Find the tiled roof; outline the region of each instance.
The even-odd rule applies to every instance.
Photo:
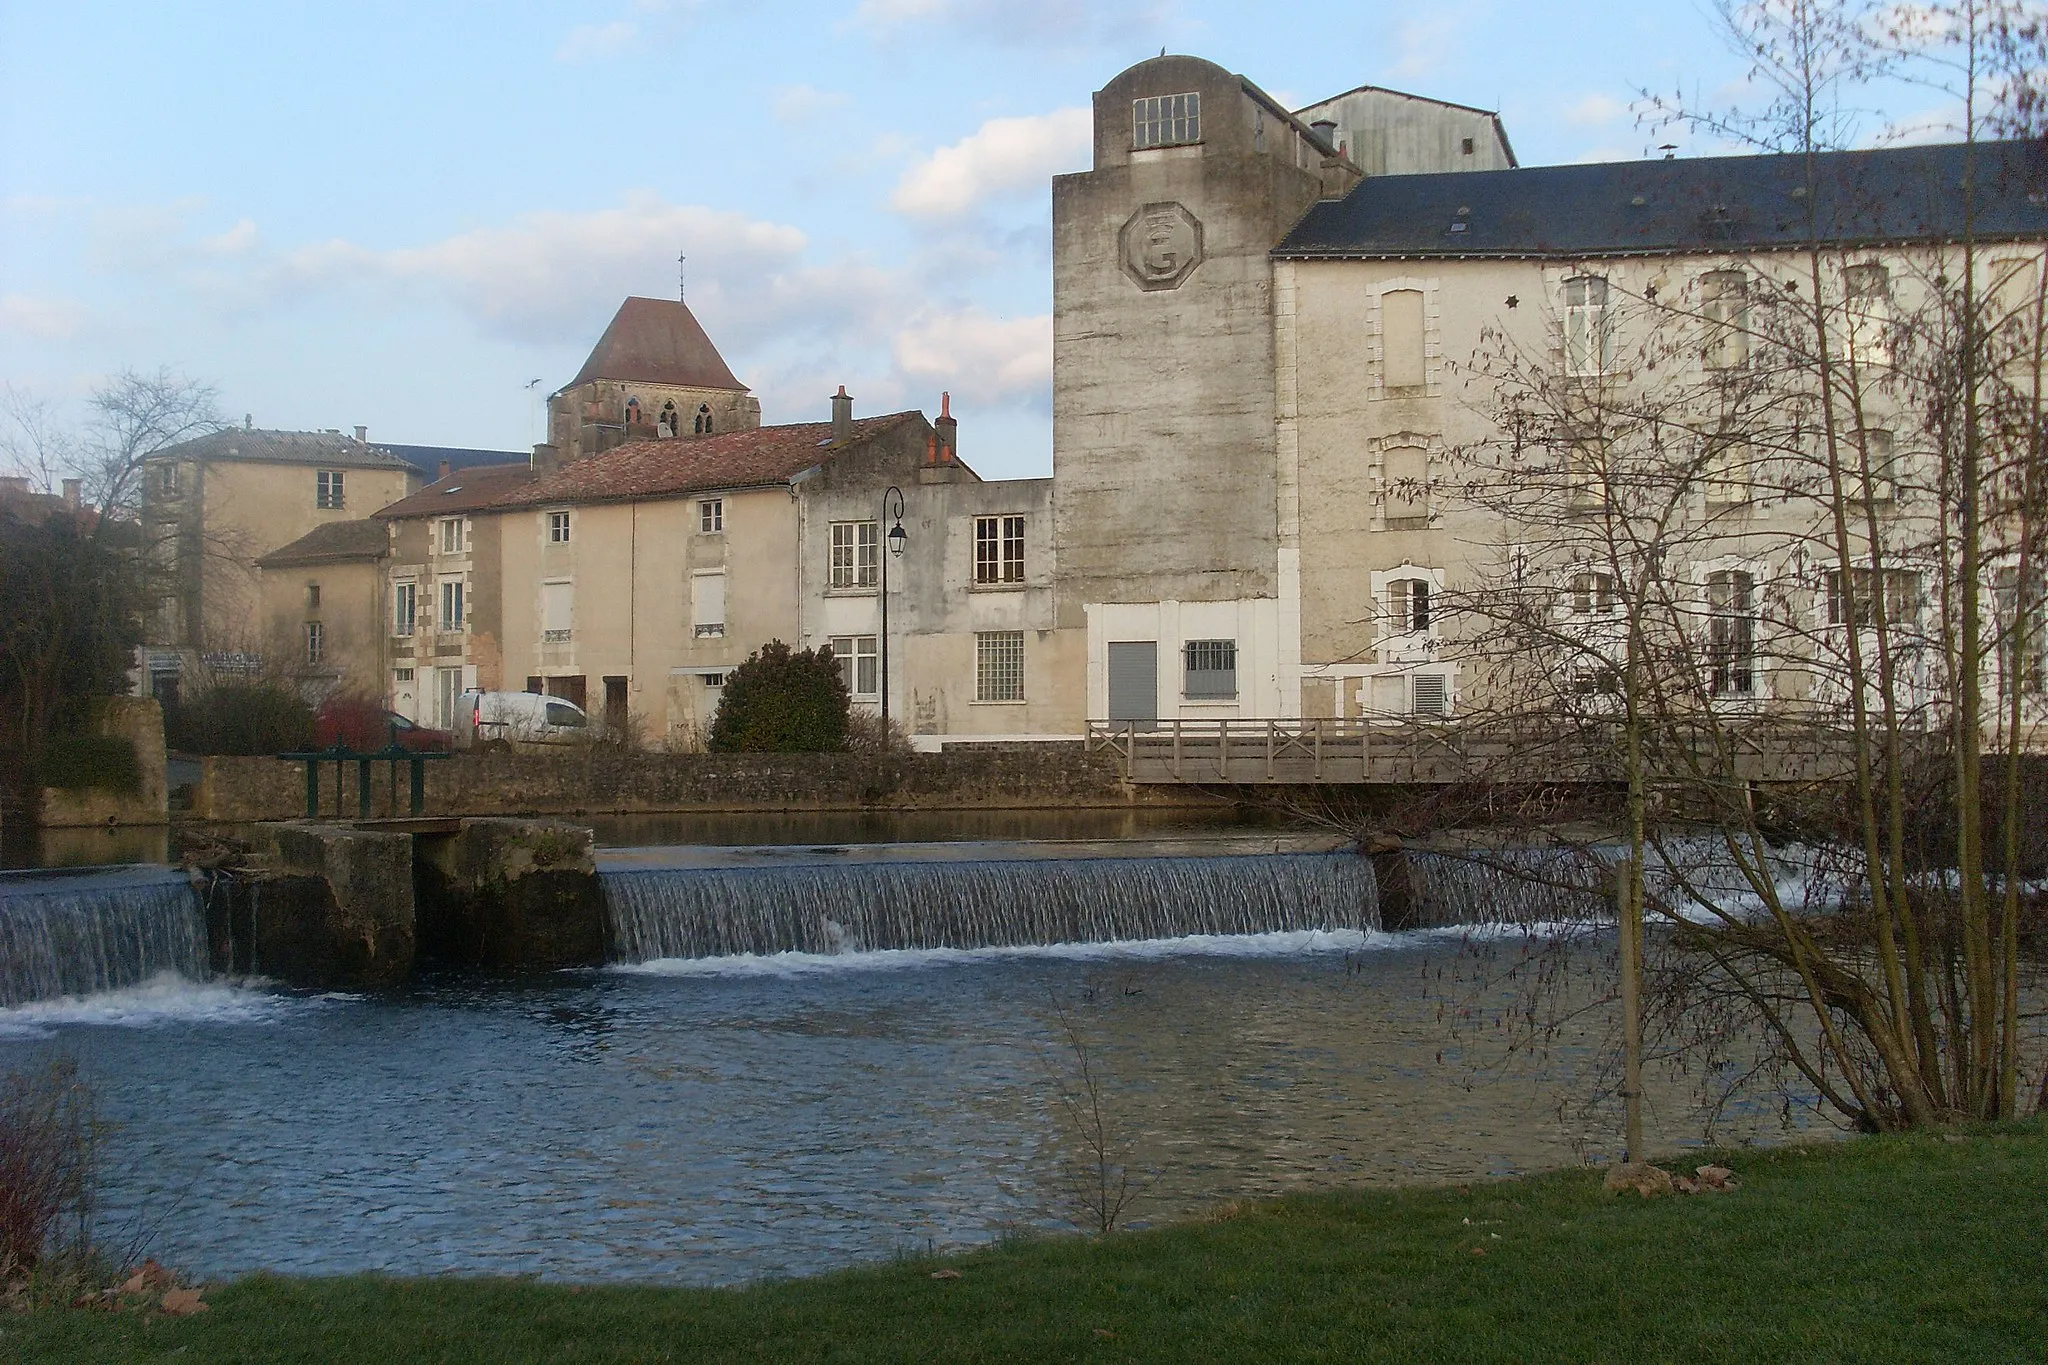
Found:
[[[454,469],[446,479],[438,480],[410,495],[378,510],[373,515],[381,521],[452,514],[475,511],[536,478],[527,462]]]
[[[528,457],[524,452],[375,442],[374,446],[408,463],[430,482],[438,477],[441,463],[445,461],[455,471],[486,465],[506,464],[525,461]]]
[[[389,550],[389,534],[386,526],[376,519],[355,519],[328,523],[317,527],[306,535],[261,557],[257,562],[262,567],[280,567],[346,560],[383,557]]]
[[[915,410],[854,421],[852,441],[833,448],[830,422],[772,426],[711,436],[634,442],[573,461],[551,475],[507,492],[491,505],[502,508],[558,503],[582,503],[676,496],[694,492],[753,487],[785,482],[843,451],[905,423],[922,419]]]
[[[216,433],[177,444],[152,453],[149,459],[267,462],[336,468],[405,469],[411,466],[382,448],[357,442],[352,436],[333,432],[304,432],[231,427]]]
[[[680,301],[630,297],[625,300],[569,388],[599,379],[745,391],[688,307]]]
[[[1282,258],[1536,257],[1576,258],[1646,253],[1698,253],[1797,248],[1813,233],[1825,245],[1846,247],[1954,241],[1964,229],[1963,181],[1969,147],[1953,144],[1825,153],[1816,158],[1810,230],[1803,157],[1787,155],[1676,159],[1368,178],[1341,200],[1316,205],[1272,253]],[[1976,233],[1984,240],[2040,239],[2048,233],[2048,153],[2032,141],[1976,144]]]

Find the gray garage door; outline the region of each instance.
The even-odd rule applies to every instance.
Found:
[[[1157,697],[1157,643],[1152,641],[1136,642],[1109,642],[1108,647],[1108,719],[1148,728],[1156,726],[1158,718]]]

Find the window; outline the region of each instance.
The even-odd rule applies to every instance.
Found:
[[[1752,496],[1751,453],[1748,444],[1734,437],[1710,437],[1701,473],[1705,500],[1710,503],[1734,505],[1750,502]]]
[[[1426,578],[1397,579],[1388,585],[1390,624],[1394,633],[1425,632],[1431,629],[1432,622],[1432,584]]]
[[[1134,100],[1134,149],[1190,144],[1201,141],[1199,92],[1175,95],[1146,97]]]
[[[415,632],[417,617],[417,584],[412,581],[404,581],[393,584],[393,634],[402,637],[412,636]]]
[[[1461,138],[1461,154],[1467,156],[1474,155],[1475,149],[1474,139],[1470,137]]]
[[[1024,635],[1022,631],[976,633],[976,701],[981,702],[1020,702],[1024,700]]]
[[[1890,302],[1888,269],[1882,264],[1871,262],[1844,267],[1849,353],[1858,364],[1885,365],[1889,360]]]
[[[1877,571],[1865,567],[1850,570],[1846,594],[1841,570],[1830,570],[1826,576],[1827,619],[1830,626],[1841,626],[1853,619],[1858,628],[1873,628],[1876,623],[1874,604],[1878,582]],[[1917,621],[1920,607],[1920,575],[1915,571],[1890,569],[1883,572],[1884,609],[1887,626],[1894,628]]]
[[[843,636],[831,638],[830,647],[850,694],[858,698],[878,696],[878,673],[877,636]]]
[[[321,509],[341,509],[345,506],[344,491],[344,473],[337,470],[319,470],[316,474],[316,506]]]
[[[1381,297],[1383,382],[1388,390],[1417,390],[1424,387],[1426,380],[1425,327],[1424,295],[1420,290],[1400,289],[1386,292]]]
[[[1716,697],[1749,697],[1756,693],[1755,637],[1756,633],[1755,584],[1752,574],[1740,570],[1712,572],[1707,579],[1710,618],[1709,661],[1709,693]]]
[[[573,583],[568,581],[543,582],[541,604],[542,626],[541,639],[544,644],[568,643],[572,637]]]
[[[411,683],[414,679],[415,674],[413,668],[399,668],[394,670],[394,681],[401,683]]]
[[[723,636],[725,632],[725,599],[726,577],[723,571],[694,573],[691,583],[691,604],[694,636],[698,638]]]
[[[308,583],[306,591],[306,605],[309,610],[317,610],[321,603],[321,592],[319,583]]]
[[[167,497],[179,496],[180,491],[180,477],[179,466],[174,463],[166,463],[159,466],[157,486],[160,494]]]
[[[1415,529],[1427,527],[1429,514],[1429,484],[1428,463],[1425,451],[1417,447],[1396,447],[1385,452],[1383,473],[1385,525],[1389,529]]]
[[[877,581],[878,524],[873,521],[837,522],[831,524],[830,586],[835,589],[873,588]]]
[[[1572,587],[1572,611],[1581,616],[1614,614],[1618,604],[1617,584],[1614,576],[1599,572],[1581,572],[1574,576]]]
[[[723,529],[723,516],[722,499],[706,499],[699,502],[700,526],[700,533],[721,533]]]
[[[524,691],[530,694],[540,695],[545,689],[545,679],[538,675],[526,675]]]
[[[570,542],[570,513],[566,511],[557,511],[548,513],[548,539],[550,544],[565,544]]]
[[[1593,511],[1607,506],[1607,479],[1604,446],[1598,441],[1582,441],[1571,444],[1566,453],[1566,466],[1568,511]]]
[[[1448,692],[1445,675],[1439,673],[1413,674],[1412,683],[1412,712],[1418,715],[1444,716],[1449,714]]]
[[[637,397],[628,397],[625,409],[625,423],[628,428],[638,425],[642,422],[642,409]]]
[[[437,728],[452,729],[459,709],[463,686],[464,669],[458,666],[435,669],[435,724]]]
[[[713,415],[707,404],[701,404],[693,420],[693,433],[700,435],[707,435],[713,433]]]
[[[702,684],[708,689],[721,689],[726,683],[726,674],[719,672],[701,674]]]
[[[1706,335],[1703,357],[1706,366],[1713,369],[1739,368],[1747,362],[1749,351],[1749,312],[1746,274],[1739,270],[1724,270],[1706,273],[1701,281],[1702,313],[1706,323]]]
[[[1566,280],[1564,286],[1565,313],[1564,332],[1566,373],[1573,376],[1598,376],[1612,371],[1614,358],[1614,342],[1609,297],[1609,282],[1604,277],[1578,276]]]
[[[439,552],[445,555],[455,555],[465,552],[469,542],[467,518],[442,518],[438,524],[439,529],[438,542]]]
[[[1897,457],[1892,433],[1887,430],[1864,430],[1862,434],[1862,452],[1851,449],[1848,453],[1849,459],[1856,460],[1860,454],[1868,463],[1868,483],[1864,485],[1862,468],[1851,468],[1849,481],[1852,488],[1861,488],[1861,500],[1872,503],[1892,502],[1897,498]]]
[[[1993,599],[1999,633],[1999,674],[2002,694],[2010,698],[2016,686],[2023,695],[2038,696],[2048,692],[2048,623],[2042,616],[2048,601],[2042,578],[2035,576],[2023,603],[2018,590],[2018,572],[2010,567],[1999,570],[1994,580]],[[2026,615],[2023,623],[2019,618],[2022,606]]]
[[[459,578],[440,580],[440,610],[438,626],[441,631],[453,631],[462,629],[465,621],[465,581]]]
[[[679,429],[679,415],[673,401],[665,401],[657,421],[657,435],[666,438],[677,436]]]
[[[305,655],[307,665],[320,665],[324,659],[324,625],[317,621],[305,622]]]
[[[1193,640],[1184,644],[1184,697],[1195,700],[1213,700],[1234,699],[1237,695],[1236,664],[1236,642],[1232,640]]]
[[[1018,515],[978,517],[974,520],[975,540],[974,582],[979,585],[1024,582],[1024,539],[1025,517]]]

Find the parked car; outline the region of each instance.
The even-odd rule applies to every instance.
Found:
[[[463,748],[500,749],[521,745],[556,745],[580,742],[591,737],[590,721],[581,707],[566,699],[529,692],[471,690],[463,693],[457,708],[455,739]]]
[[[395,742],[408,752],[448,752],[454,748],[454,736],[448,731],[425,727],[374,702],[355,698],[331,698],[321,706],[315,716],[314,731],[316,748],[329,748],[339,744],[358,751],[379,751]]]

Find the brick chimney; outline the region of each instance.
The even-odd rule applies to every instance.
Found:
[[[438,468],[437,481],[446,480],[450,475],[452,471],[451,461],[443,458],[439,463]]]
[[[834,444],[843,444],[853,438],[852,397],[848,395],[843,383],[831,400],[833,438]]]
[[[82,479],[73,477],[62,479],[62,495],[65,506],[72,511],[78,510],[81,502],[82,488]]]
[[[950,392],[942,392],[941,412],[934,423],[936,444],[935,461],[941,464],[954,464],[957,460],[957,420],[950,414]]]

